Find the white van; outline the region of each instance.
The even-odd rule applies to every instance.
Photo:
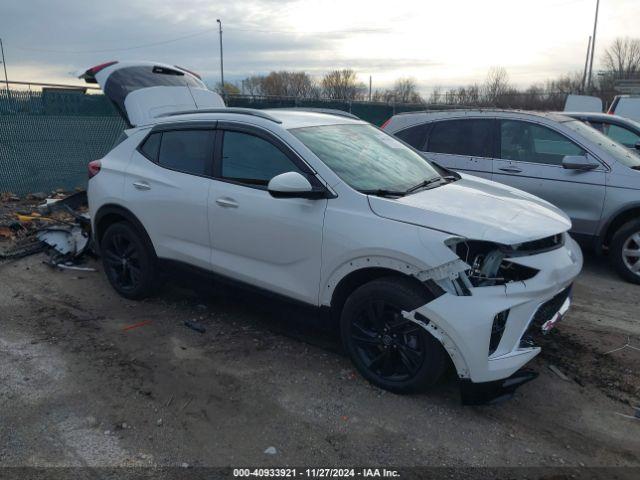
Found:
[[[564,111],[571,112],[578,112],[603,113],[603,107],[602,100],[598,97],[583,95],[577,95],[571,94],[567,96],[565,103]]]
[[[640,95],[617,95],[614,99],[607,113],[613,114],[633,120],[640,121]]]

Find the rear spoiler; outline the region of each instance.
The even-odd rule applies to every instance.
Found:
[[[106,68],[119,62],[116,61],[109,61],[111,62],[106,62],[95,66],[88,69],[82,74],[77,78],[84,79],[86,83],[90,83],[94,84],[98,83],[95,77],[96,74],[105,68]]]

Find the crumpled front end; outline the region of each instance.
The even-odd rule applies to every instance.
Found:
[[[511,376],[540,352],[530,335],[531,331],[543,328],[550,329],[566,312],[571,300],[571,284],[582,269],[583,260],[579,245],[567,234],[563,232],[562,237],[515,248],[490,248],[480,242],[463,241],[450,246],[462,260],[457,264],[451,264],[449,271],[423,272],[421,280],[435,283],[441,290],[439,296],[432,301],[410,312],[404,312],[405,317],[421,325],[439,339],[450,355],[460,378],[476,383],[497,381]]]

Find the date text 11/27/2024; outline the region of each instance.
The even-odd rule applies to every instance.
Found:
[[[354,478],[358,477],[365,478],[396,478],[400,477],[400,473],[396,470],[383,468],[363,468],[359,469],[351,468],[307,468],[303,469],[289,468],[256,468],[252,469],[246,468],[233,469],[233,477],[259,477],[292,478],[300,477],[307,478]]]

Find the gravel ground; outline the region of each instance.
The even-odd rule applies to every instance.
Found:
[[[192,278],[175,276],[156,298],[141,302],[123,300],[112,291],[102,272],[52,271],[41,254],[0,264],[0,466],[277,466],[291,465],[484,466],[640,466],[640,420],[631,418],[640,402],[640,351],[629,348],[606,354],[628,342],[640,348],[639,286],[626,284],[612,274],[603,260],[589,258],[575,289],[574,308],[556,331],[546,339],[544,353],[531,364],[541,377],[522,387],[511,401],[495,406],[461,407],[456,382],[451,378],[424,395],[400,396],[381,391],[360,378],[341,352],[335,337],[306,314],[288,306]],[[183,321],[196,319],[206,327],[204,335],[185,327]],[[547,368],[552,364],[568,377],[564,379]]]

